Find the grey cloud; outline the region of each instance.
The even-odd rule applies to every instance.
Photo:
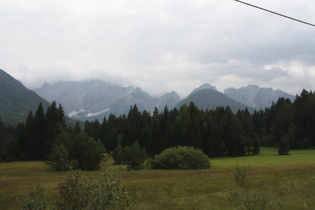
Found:
[[[0,6],[0,60],[4,70],[13,72],[27,84],[35,83],[34,81],[55,81],[66,77],[72,79],[101,78],[142,87],[152,94],[158,94],[168,90],[175,90],[184,95],[200,83],[209,82],[214,84],[231,75],[239,79],[238,84],[245,81],[257,82],[259,84],[279,84],[288,89],[294,79],[302,81],[299,85],[307,84],[307,81],[315,80],[315,76],[310,73],[308,78],[295,78],[292,68],[302,68],[307,72],[311,71],[315,65],[315,32],[313,28],[247,7],[234,1],[206,1],[178,0],[150,2],[139,0],[132,1],[94,0],[88,2],[80,1],[49,1],[41,2],[25,1],[17,2],[5,0],[7,6]],[[285,4],[269,0],[257,0],[257,4],[271,9],[301,17],[311,21],[315,19],[314,12],[315,6],[311,0],[294,1],[288,0]],[[24,64],[27,70],[19,68],[18,64]],[[272,66],[268,71],[264,66]],[[278,63],[287,63],[283,67]],[[309,5],[304,8],[298,5]]]

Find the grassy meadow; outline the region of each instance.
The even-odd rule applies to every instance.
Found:
[[[137,171],[127,171],[125,166],[109,165],[108,167],[112,166],[120,170],[119,175],[123,184],[129,193],[131,201],[130,209],[235,209],[229,199],[230,191],[236,192],[242,194],[240,187],[235,183],[233,175],[233,169],[237,164],[241,166],[249,166],[250,197],[256,194],[262,195],[281,209],[315,209],[315,150],[306,150],[290,151],[290,155],[284,156],[278,156],[276,148],[261,148],[261,154],[256,156],[248,156],[233,158],[223,157],[210,159],[211,164],[211,168],[206,170],[151,170],[145,169]],[[0,163],[0,209],[19,209],[17,198],[21,196],[26,195],[30,186],[39,184],[46,187],[48,195],[52,202],[58,198],[58,185],[69,172],[53,172],[42,162],[13,162],[11,163]],[[97,177],[100,172],[80,172],[83,177],[93,179]]]

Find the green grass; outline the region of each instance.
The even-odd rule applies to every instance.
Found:
[[[146,170],[132,171],[128,172],[124,166],[113,166],[121,171],[120,175],[122,182],[129,192],[132,201],[129,209],[234,209],[228,199],[231,190],[241,193],[240,188],[235,184],[233,176],[233,168],[237,163],[242,166],[250,166],[249,174],[250,178],[250,192],[253,193],[265,194],[273,202],[283,204],[282,209],[315,209],[314,197],[315,193],[315,150],[308,150],[290,151],[290,155],[286,156],[278,156],[275,148],[262,148],[261,154],[257,156],[232,158],[210,158],[212,169],[204,170]],[[40,184],[46,187],[49,197],[53,200],[57,199],[58,195],[57,187],[59,182],[70,172],[52,172],[43,162],[16,162],[12,163],[0,163],[0,209],[18,209],[18,204],[16,198],[26,194],[30,185],[35,184]],[[81,172],[82,176],[93,180],[100,172]]]
[[[278,156],[277,149],[273,148],[262,148],[260,154],[255,156],[248,156],[232,158],[226,157],[215,158],[211,159],[211,164],[213,169],[222,168],[233,167],[238,163],[243,166],[272,166],[302,164],[309,164],[307,163],[314,164],[315,162],[315,149],[309,150],[291,150],[289,154],[284,156]]]

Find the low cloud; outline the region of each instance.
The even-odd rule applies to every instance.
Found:
[[[131,2],[127,0],[117,1],[110,0],[106,1],[96,0],[88,1],[51,1],[35,2],[30,0],[20,1],[3,0],[0,9],[0,58],[1,68],[15,76],[30,88],[38,87],[45,82],[53,83],[62,80],[102,79],[116,84],[139,86],[152,95],[157,95],[174,90],[183,97],[189,94],[191,90],[204,83],[210,83],[222,89],[234,86],[245,86],[249,83],[286,90],[292,93],[298,89],[314,87],[315,45],[315,35],[314,28],[240,4],[234,1],[205,1],[177,0],[150,2],[139,0]],[[254,4],[310,22],[315,22],[315,4],[310,0],[293,1],[277,2],[270,0],[257,0]]]

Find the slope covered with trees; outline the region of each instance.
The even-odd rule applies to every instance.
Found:
[[[42,106],[46,109],[49,105],[49,103],[34,92],[29,90],[18,81],[4,71],[0,69],[0,115],[4,123],[7,124],[15,125],[20,122],[25,121],[26,117],[30,110],[35,111],[39,103],[42,103]]]

